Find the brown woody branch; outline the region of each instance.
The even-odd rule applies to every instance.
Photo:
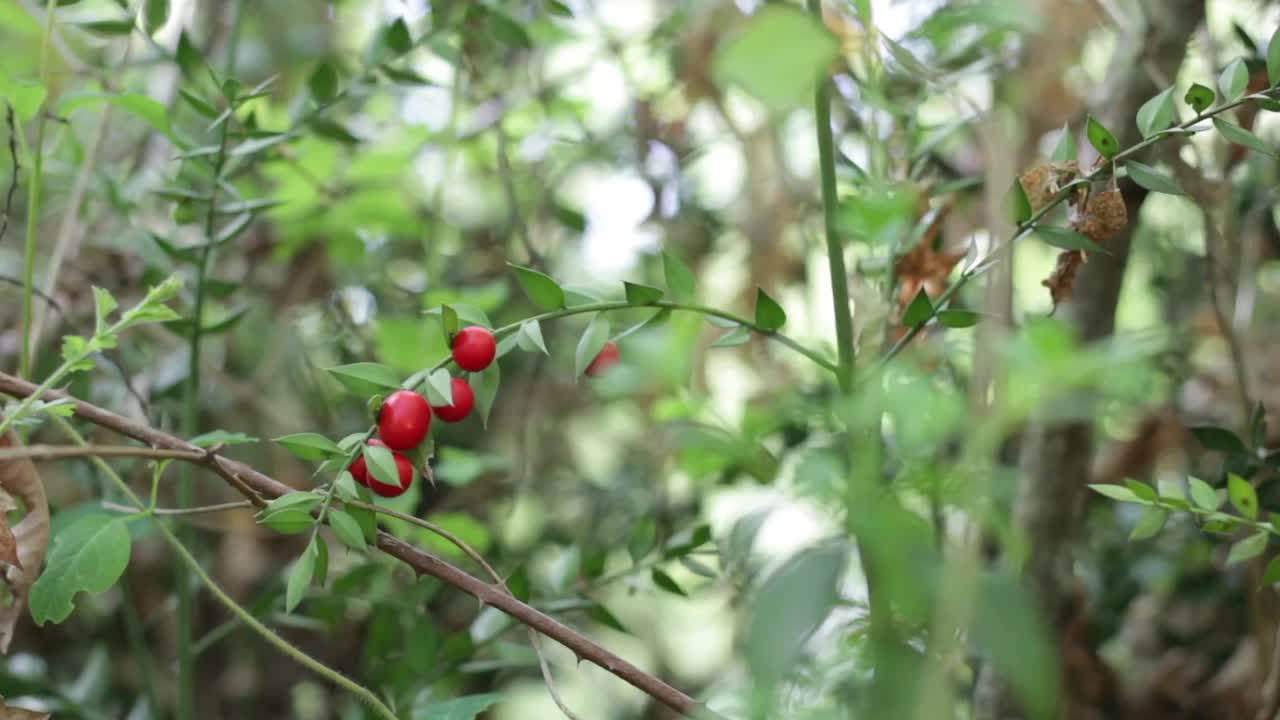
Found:
[[[415,572],[436,578],[511,616],[516,621],[562,644],[582,660],[590,661],[668,707],[686,716],[725,719],[681,691],[614,654],[577,631],[515,598],[500,587],[485,582],[434,555],[383,531],[378,531],[376,548],[412,567]],[[180,438],[75,398],[61,391],[48,391],[46,397],[69,399],[77,416],[94,424],[112,430],[161,450],[174,451],[173,459],[194,460],[199,453],[207,467],[225,479],[256,506],[295,489],[245,464],[198,447]],[[28,397],[37,390],[37,386],[9,374],[0,373],[0,392],[19,398]]]

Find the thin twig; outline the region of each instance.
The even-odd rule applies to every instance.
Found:
[[[248,509],[254,507],[248,500],[243,500],[189,508],[156,508],[149,510],[150,514],[158,516],[183,516],[214,513],[239,509]],[[105,501],[100,504],[106,509],[117,512],[135,513],[148,512],[145,508],[136,507]]]
[[[4,207],[0,214],[0,241],[2,241],[10,220],[21,167],[17,146],[18,128],[16,121],[14,108],[11,103],[5,102],[5,109],[6,121],[9,132],[7,145],[12,164],[10,179],[7,189]]]

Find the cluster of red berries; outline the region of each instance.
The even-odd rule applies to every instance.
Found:
[[[424,396],[411,390],[400,390],[387,397],[379,411],[377,423],[377,438],[369,440],[369,445],[387,448],[392,451],[399,475],[399,487],[379,481],[368,469],[363,454],[348,467],[355,480],[380,496],[395,497],[405,492],[413,482],[415,472],[413,462],[402,453],[417,448],[428,434],[433,412],[441,421],[453,423],[463,421],[474,409],[475,395],[470,385],[464,378],[453,378],[451,382],[452,404],[432,406]],[[452,342],[452,360],[463,370],[473,372],[484,371],[492,362],[496,354],[496,343],[492,332],[480,326],[470,326],[458,331]]]

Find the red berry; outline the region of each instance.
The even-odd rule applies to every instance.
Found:
[[[394,393],[385,400],[379,413],[378,422],[378,435],[390,449],[407,451],[416,448],[428,434],[431,418],[430,404],[421,394],[407,390],[401,390]]]
[[[592,361],[587,368],[585,372],[587,375],[595,377],[603,374],[619,362],[621,358],[621,353],[617,344],[613,341],[608,341],[599,353]]]
[[[453,378],[451,384],[453,405],[432,406],[432,409],[440,420],[452,423],[461,421],[469,415],[474,407],[475,399],[473,390],[467,381],[461,378]]]
[[[485,328],[477,326],[469,326],[462,329],[456,334],[452,343],[452,358],[459,367],[467,371],[476,372],[482,371],[488,367],[496,355],[496,342],[492,332]]]
[[[352,464],[349,469],[356,481],[372,490],[376,494],[386,497],[395,497],[404,493],[412,484],[414,477],[414,468],[412,462],[403,454],[396,452],[392,452],[396,464],[400,482],[399,486],[384,483],[374,477],[368,469],[363,453]],[[367,445],[382,447],[387,447],[386,443],[379,439],[371,439]]]

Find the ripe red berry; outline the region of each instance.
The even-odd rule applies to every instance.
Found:
[[[392,485],[379,481],[368,469],[363,453],[353,462],[349,469],[356,481],[362,485],[370,488],[376,494],[386,497],[395,497],[404,493],[412,484],[414,477],[414,468],[412,462],[403,454],[392,451],[399,476],[400,485]],[[370,439],[367,445],[382,447],[387,447],[386,443],[379,439]]]
[[[461,421],[469,415],[474,407],[475,399],[473,390],[467,381],[461,378],[453,378],[451,384],[453,405],[432,406],[432,410],[440,420],[452,423]]]
[[[599,353],[592,361],[587,368],[585,372],[587,375],[595,377],[603,374],[619,362],[621,358],[621,353],[617,344],[613,341],[608,341]]]
[[[417,447],[428,434],[431,418],[430,406],[426,398],[415,392],[407,390],[400,390],[389,396],[384,402],[378,416],[378,436],[390,449],[407,451]]]
[[[462,329],[456,334],[452,343],[452,358],[459,367],[467,371],[476,372],[482,371],[488,367],[496,355],[496,342],[492,332],[485,328],[477,326],[469,326]]]

